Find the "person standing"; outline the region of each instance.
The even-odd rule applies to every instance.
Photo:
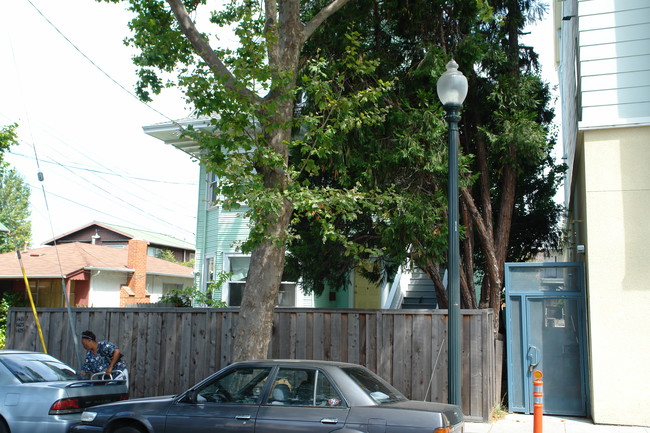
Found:
[[[92,331],[87,330],[81,333],[83,347],[88,351],[81,369],[81,374],[87,376],[91,376],[96,373],[104,372],[108,374],[119,371],[123,373],[124,377],[128,377],[126,364],[123,359],[123,354],[114,344],[109,341],[105,340],[98,342],[95,335]]]

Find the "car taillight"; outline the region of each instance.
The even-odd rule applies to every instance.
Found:
[[[65,398],[57,401],[52,405],[49,411],[49,415],[56,415],[76,413],[81,413],[82,409],[80,399],[76,398]]]
[[[433,433],[450,433],[452,432],[452,428],[449,426],[446,427],[436,428]]]

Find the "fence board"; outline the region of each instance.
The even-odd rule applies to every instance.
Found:
[[[174,377],[176,371],[177,351],[177,343],[176,339],[177,333],[177,319],[180,314],[164,314],[162,324],[163,332],[161,338],[161,362],[160,370],[162,377],[169,378]],[[171,382],[170,380],[163,380],[162,393],[163,394],[173,393],[169,386]]]
[[[392,383],[410,398],[432,401],[447,401],[447,310],[363,310],[345,309],[335,310],[285,309],[275,310],[272,339],[268,354],[274,357],[306,358],[345,361],[363,364]],[[130,372],[132,397],[178,393],[230,363],[238,309],[115,308],[89,309],[73,309],[73,319],[78,335],[87,328],[96,333],[99,339],[109,339],[123,351]],[[502,341],[496,341],[492,329],[492,310],[462,310],[462,389],[463,411],[470,420],[489,420],[490,410],[499,403],[501,359]],[[39,314],[49,353],[71,365],[79,366],[66,309],[42,309]],[[11,308],[8,315],[6,348],[41,351],[40,342],[30,308]]]
[[[312,340],[314,344],[313,348],[312,357],[314,359],[325,359],[325,340],[324,319],[324,314],[317,311],[313,313],[313,323]]]

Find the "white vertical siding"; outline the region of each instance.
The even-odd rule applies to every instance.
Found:
[[[89,296],[90,307],[120,307],[120,286],[127,284],[127,273],[123,272],[117,272],[105,270],[92,270],[91,286]]]
[[[566,159],[568,166],[565,189],[565,203],[569,203],[569,194],[573,180],[573,170],[577,144],[579,111],[580,106],[577,77],[578,72],[577,55],[578,22],[577,17],[577,0],[568,0],[555,2],[555,13],[560,16],[557,20],[562,24],[559,32],[560,62],[558,70],[561,101],[563,155]]]
[[[580,0],[578,4],[579,36],[579,62],[581,107],[580,128],[593,128],[642,124],[650,124],[650,0]]]

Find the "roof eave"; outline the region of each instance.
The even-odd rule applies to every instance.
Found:
[[[171,145],[184,152],[194,157],[200,157],[200,146],[194,141],[182,136],[181,129],[190,126],[195,129],[206,129],[210,127],[210,119],[189,119],[187,120],[181,120],[177,122],[172,122],[156,124],[147,126],[143,126],[143,130],[146,134],[162,141],[166,144]]]
[[[156,272],[147,272],[147,275],[158,276],[172,277],[193,279],[194,277],[193,275],[177,274],[170,273]]]
[[[84,270],[93,271],[93,270],[106,271],[120,272],[131,273],[135,272],[135,269],[129,268],[124,268],[106,267],[92,266],[91,266],[84,267]]]

